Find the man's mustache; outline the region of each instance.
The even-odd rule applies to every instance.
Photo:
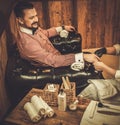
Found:
[[[39,23],[37,22],[33,22],[32,25],[37,24]]]

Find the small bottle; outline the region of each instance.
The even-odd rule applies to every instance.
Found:
[[[66,111],[67,104],[66,103],[66,93],[62,90],[64,89],[61,89],[59,94],[58,95],[58,110],[65,111]]]

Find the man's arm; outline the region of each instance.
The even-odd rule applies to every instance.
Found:
[[[47,37],[51,38],[50,37],[54,36],[59,35],[61,31],[65,30],[69,32],[71,31],[75,31],[75,28],[72,26],[66,26],[68,25],[65,26],[53,27],[46,30],[44,30],[44,32],[47,36]]]
[[[116,54],[116,50],[114,46],[112,47],[107,47],[106,50],[106,54],[115,55]]]
[[[111,47],[103,47],[99,49],[94,52],[96,55],[100,57],[104,54],[116,55],[120,55],[120,44],[116,44]]]
[[[41,64],[50,66],[54,67],[67,66],[73,64],[74,62],[78,62],[82,58],[80,53],[78,54],[70,54],[62,55],[59,53],[56,52],[58,51],[51,52],[47,51],[38,45],[40,44],[36,42],[35,41],[33,45],[32,41],[31,44],[29,41],[29,45],[28,43],[26,47],[28,48],[23,48],[27,51],[24,52],[25,56],[23,56],[30,60],[37,62],[41,65]],[[96,56],[97,55],[91,54],[83,54],[83,59],[91,63],[96,62],[94,61],[98,60]]]
[[[116,44],[111,47],[107,47],[106,50],[107,50],[106,53],[109,54],[113,55],[111,54],[116,55],[120,55],[120,44]]]
[[[116,79],[120,79],[120,70],[116,70],[115,77]]]
[[[109,74],[116,78],[120,78],[120,70],[117,70],[112,68],[108,66],[102,62],[98,61],[94,62],[93,64],[96,70],[100,71],[104,71]],[[106,48],[106,53],[112,55],[114,54],[115,56],[115,54],[118,55],[120,54],[120,44],[116,44],[111,47],[106,47],[105,50]],[[103,51],[103,48],[100,50],[101,49],[97,50],[97,54],[98,52],[100,55],[101,51],[102,49]]]
[[[112,47],[114,47],[116,51],[116,55],[120,55],[120,44],[116,44]]]

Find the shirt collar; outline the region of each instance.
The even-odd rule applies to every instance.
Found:
[[[25,33],[30,34],[32,35],[33,33],[34,32],[30,29],[22,27],[20,27],[20,31]]]

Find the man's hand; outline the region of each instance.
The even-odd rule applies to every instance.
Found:
[[[75,31],[75,28],[72,26],[64,26],[65,30],[73,32],[71,31]]]
[[[84,54],[84,60],[90,63],[93,63],[97,61],[100,61],[100,58],[94,54]]]
[[[105,47],[99,49],[94,52],[98,57],[100,57],[104,54],[106,54],[106,52],[107,52]]]

